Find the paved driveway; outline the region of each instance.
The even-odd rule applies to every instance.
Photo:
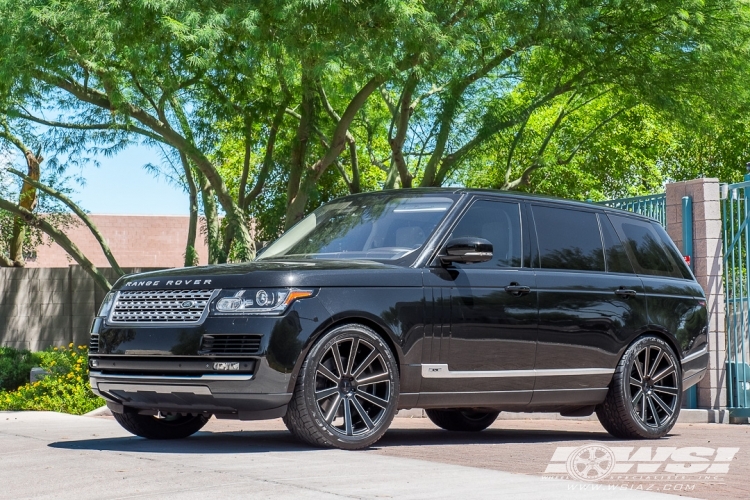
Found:
[[[549,470],[565,470],[566,459],[577,456],[570,451],[595,442],[604,444],[598,451],[615,451],[620,468],[624,447],[642,447],[644,443],[611,441],[596,423],[575,421],[500,421],[481,434],[456,434],[438,430],[426,419],[396,419],[392,428],[374,449],[358,452],[312,449],[294,442],[279,420],[264,422],[211,421],[202,432],[186,440],[167,442],[148,441],[128,435],[109,417],[77,417],[52,413],[22,413],[0,413],[0,498],[189,498],[315,498],[328,497],[365,498],[518,498],[579,499],[670,498],[661,494],[642,491],[652,485],[673,491],[676,483],[657,480],[625,483],[610,476],[599,482],[571,481],[549,477],[567,477]],[[740,447],[728,464],[729,474],[705,474],[715,479],[680,483],[694,486],[686,494],[706,498],[749,498],[750,491],[741,479],[750,475],[748,426],[680,424],[671,439],[646,443],[654,447],[698,447],[700,453],[687,455],[716,464],[715,457],[704,458],[706,447]],[[577,457],[585,461],[589,455],[578,453]]]

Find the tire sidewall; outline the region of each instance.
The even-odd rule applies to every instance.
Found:
[[[638,340],[630,346],[623,358],[621,380],[621,386],[617,388],[621,394],[622,400],[629,417],[637,428],[637,433],[646,438],[659,438],[667,434],[673,427],[678,419],[682,402],[682,373],[680,360],[666,341],[654,336],[647,336]],[[631,402],[632,398],[630,390],[630,375],[634,360],[638,353],[647,346],[656,346],[663,350],[671,359],[674,364],[678,386],[677,400],[675,406],[675,410],[672,416],[658,428],[646,426],[638,416]]]
[[[358,324],[349,324],[335,328],[323,336],[310,350],[302,369],[302,387],[304,403],[307,411],[313,423],[328,442],[333,446],[344,449],[357,449],[366,447],[380,439],[389,426],[396,413],[400,387],[398,365],[392,351],[382,338],[369,328]],[[315,382],[318,363],[334,343],[344,337],[354,337],[367,342],[377,349],[383,357],[388,368],[391,391],[391,397],[389,406],[380,422],[365,436],[343,436],[331,430],[324,420],[319,410],[315,396]]]

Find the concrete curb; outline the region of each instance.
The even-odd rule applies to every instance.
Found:
[[[81,416],[88,417],[94,417],[111,416],[112,414],[108,407],[104,406],[101,407],[96,409]]]

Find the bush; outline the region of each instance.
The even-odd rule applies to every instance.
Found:
[[[0,391],[0,410],[31,410],[54,411],[81,415],[104,405],[104,401],[91,392],[88,377],[88,351],[86,346],[75,347],[72,343],[67,347],[57,347],[35,354],[38,358],[38,365],[48,371],[49,375],[34,383],[27,383],[14,391]]]
[[[12,391],[29,382],[29,376],[31,368],[39,365],[40,359],[38,354],[34,354],[27,350],[20,350],[7,347],[0,347],[0,390]]]

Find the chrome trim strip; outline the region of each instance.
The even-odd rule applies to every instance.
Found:
[[[681,364],[684,364],[693,360],[703,355],[708,353],[708,345],[706,344],[702,349],[688,356],[687,356],[681,360]]]
[[[603,368],[558,369],[530,370],[507,370],[485,371],[450,371],[447,364],[422,364],[422,378],[493,378],[526,377],[567,376],[594,375],[610,375],[614,373],[615,369]]]
[[[113,299],[113,304],[110,312],[104,320],[105,325],[117,327],[161,328],[188,326],[198,326],[202,325],[208,316],[210,311],[211,305],[214,300],[220,293],[223,289],[216,288],[208,300],[205,308],[200,318],[194,322],[117,322],[112,320],[119,295],[122,290],[117,291]],[[176,289],[173,291],[180,291],[180,289]]]
[[[115,383],[109,383],[103,382],[98,384],[98,390],[101,392],[122,391],[127,392],[153,392],[161,394],[184,393],[189,393],[197,395],[213,395],[208,387],[202,386],[159,385],[139,384]]]
[[[101,372],[90,371],[90,377],[98,379],[121,379],[144,380],[159,382],[160,381],[195,381],[199,382],[212,381],[247,381],[252,380],[254,374],[209,374],[198,376],[164,376],[142,375],[108,374],[104,374]]]

